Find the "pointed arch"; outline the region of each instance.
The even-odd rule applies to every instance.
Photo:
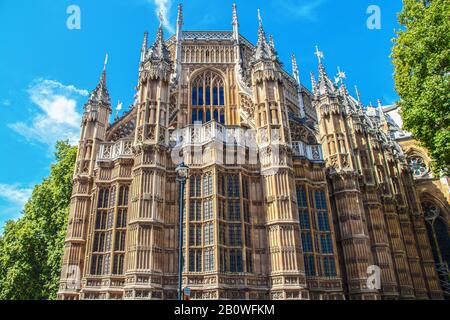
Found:
[[[214,120],[218,123],[225,124],[226,94],[225,88],[227,87],[225,77],[219,70],[215,70],[211,68],[202,68],[193,73],[190,78],[190,109],[191,123],[199,122],[204,123]]]
[[[444,293],[448,297],[450,297],[450,273],[449,269],[450,263],[450,227],[448,217],[448,206],[432,195],[427,193],[426,192],[421,200],[421,205],[423,210],[426,223],[427,234],[429,239],[441,287]]]

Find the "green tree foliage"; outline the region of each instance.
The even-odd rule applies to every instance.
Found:
[[[396,88],[400,96],[399,107],[401,108],[405,129],[413,133],[415,137],[428,149],[431,156],[434,160],[433,168],[436,173],[448,170],[450,161],[450,103],[449,68],[450,50],[449,46],[450,40],[450,0],[403,0],[403,9],[399,16],[399,21],[403,28],[397,32],[398,37],[394,41],[395,45],[392,54],[395,70]]]
[[[76,158],[76,147],[72,147],[66,142],[58,142],[56,146],[56,163],[52,165],[49,177],[34,188],[31,198],[26,204],[22,216],[19,220],[7,222],[3,235],[0,239],[0,299],[17,300],[32,300],[55,299],[58,288],[58,283],[60,272],[60,267],[66,230],[66,226],[72,187],[72,181],[74,166]]]

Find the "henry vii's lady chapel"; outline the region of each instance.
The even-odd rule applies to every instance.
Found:
[[[190,287],[192,299],[442,299],[450,294],[448,266],[450,258],[448,186],[430,174],[418,149],[403,147],[406,136],[390,115],[392,108],[363,106],[359,97],[351,97],[343,81],[330,80],[322,61],[323,54],[317,49],[318,77],[311,75],[312,90],[300,84],[299,70],[293,55],[291,75],[282,68],[272,39],[267,39],[260,16],[256,46],[240,35],[236,6],[232,11],[232,31],[182,31],[183,15],[179,6],[176,34],[165,41],[161,25],[152,46],[148,46],[148,33],[144,35],[135,101],[130,110],[111,124],[109,120],[112,111],[104,70],[98,84],[84,107],[66,240],[58,295],[60,299],[177,299],[180,189],[175,169],[182,161],[189,169],[183,201],[183,287]],[[427,182],[440,192],[428,192]]]

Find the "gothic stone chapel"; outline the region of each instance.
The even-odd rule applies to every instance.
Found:
[[[165,40],[161,24],[150,47],[145,32],[141,53],[135,102],[126,113],[109,123],[112,110],[106,82],[106,68],[84,107],[58,297],[64,299],[177,299],[180,189],[175,169],[182,161],[189,169],[183,201],[182,286],[191,288],[191,299],[442,299],[443,295],[412,171],[399,144],[391,137],[385,114],[381,111],[370,113],[358,97],[351,97],[342,80],[339,85],[330,79],[322,62],[323,54],[317,49],[318,79],[313,74],[311,91],[301,84],[296,59],[292,57],[292,74],[285,71],[277,55],[273,40],[267,38],[260,14],[257,44],[253,44],[240,34],[236,6],[232,5],[232,31],[183,31],[183,12],[179,5],[176,35]],[[371,266],[380,271],[380,287],[370,285]]]

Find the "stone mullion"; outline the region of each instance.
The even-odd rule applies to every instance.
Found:
[[[116,235],[117,227],[116,229],[117,223],[118,208],[120,189],[120,183],[117,183],[110,186],[115,186],[116,190],[114,202],[113,219],[111,231],[111,244],[110,253],[111,257],[110,262],[110,266],[109,271],[110,269],[110,275],[113,275],[114,258],[115,252],[115,247]]]
[[[240,206],[240,217],[241,233],[241,237],[242,259],[242,265],[244,271],[247,272],[247,252],[246,231],[246,226],[244,217],[245,215],[244,203],[243,196],[244,198],[243,191],[244,191],[243,186],[243,173],[239,173],[241,174],[238,174],[239,178],[239,186],[240,194],[239,198]]]
[[[435,264],[428,237],[424,219],[422,215],[418,216],[411,215],[411,219],[413,224],[414,234],[415,236],[422,268],[426,283],[427,288],[427,292],[430,299],[441,299],[443,298],[437,274],[435,268]]]
[[[398,216],[396,212],[385,212],[385,216],[387,220],[387,228],[391,245],[394,264],[395,269],[398,276],[400,293],[403,297],[412,298],[414,297],[413,290],[413,285],[408,263],[406,256],[406,250],[404,246],[403,240],[402,233],[400,229],[400,224],[398,220]]]
[[[384,177],[384,182],[387,186],[389,191],[389,195],[383,195],[385,217],[387,221],[388,228],[387,229],[392,250],[394,267],[398,276],[400,294],[404,297],[410,298],[414,297],[413,284],[408,261],[406,255],[406,249],[403,241],[404,241],[402,232],[400,228],[400,223],[399,218],[394,206],[394,189],[392,183],[392,179],[388,178],[389,168],[388,162],[386,158],[386,154],[387,150],[382,149],[381,155]],[[390,220],[392,224],[388,224]]]
[[[372,239],[372,249],[374,253],[375,262],[381,267],[382,295],[383,294],[395,297],[398,295],[398,286],[396,281],[388,280],[389,279],[395,280],[396,276],[395,275],[393,261],[391,257],[391,252],[387,234],[385,230],[387,230],[381,202],[378,200],[378,196],[375,189],[370,186],[366,185],[363,190],[365,194],[365,206],[370,214],[367,215],[368,223],[368,227],[370,224],[369,233]],[[373,161],[373,156],[372,152],[369,152],[368,160],[372,167],[374,166]],[[370,149],[370,140],[365,135],[365,139]],[[381,240],[377,235],[378,233],[381,238]]]
[[[367,211],[368,209],[368,225],[370,225],[369,232],[371,235],[372,241],[371,241],[374,254],[375,263],[381,268],[381,276],[382,294],[390,297],[394,297],[398,296],[398,286],[395,275],[390,246],[387,234],[384,230],[388,229],[385,224],[385,219],[382,211],[381,204],[377,202],[368,204]],[[393,283],[390,279],[394,279]]]
[[[214,267],[211,271],[217,274],[220,272],[220,254],[219,231],[220,222],[219,211],[219,204],[220,198],[218,190],[219,175],[220,173],[217,166],[214,166],[212,174],[213,174],[213,194],[216,196],[213,196],[213,218],[214,242],[213,249],[214,247]],[[216,278],[217,284],[219,279]]]
[[[315,220],[314,216],[316,216],[314,206],[312,206],[314,200],[310,198],[310,192],[314,192],[314,188],[309,184],[305,184],[304,187],[305,188],[307,204],[308,208],[309,222],[310,227],[309,232],[311,236],[312,246],[312,253],[308,253],[313,256],[314,262],[315,273],[318,277],[319,276],[318,271],[319,271],[318,264],[318,249],[316,246],[316,241],[314,241],[316,235]],[[302,240],[301,235],[300,238],[300,245],[302,245]],[[300,235],[303,233],[301,231]]]
[[[283,230],[283,226],[290,226],[295,229],[292,222],[292,213],[288,215],[288,219],[280,217],[280,210],[283,211],[282,201],[290,201],[293,196],[284,194],[290,190],[280,190],[286,181],[290,177],[284,169],[285,172],[274,175],[270,175],[266,181],[266,198],[268,195],[271,202],[269,209],[272,207],[275,213],[273,217],[268,216],[267,224],[269,229],[272,228],[275,235],[275,243],[269,246],[269,252],[273,252],[271,255],[278,258],[275,264],[276,272],[272,271],[271,278],[281,275],[283,280],[285,275],[294,273],[294,275],[298,277],[297,283],[301,287],[296,287],[298,294],[301,295],[302,289],[306,285],[304,276],[299,277],[304,271],[304,266],[294,270],[287,270],[287,263],[291,260],[300,261],[298,255],[302,255],[302,251],[300,247],[301,243],[295,245],[295,239],[293,239],[294,243],[294,252],[285,252],[282,245],[284,236],[287,242],[289,235]],[[286,297],[288,288],[284,284],[279,287],[272,287],[272,293],[283,291],[283,296]],[[280,196],[284,195],[287,196],[287,200],[280,200]],[[291,259],[287,259],[289,254]],[[285,220],[287,222],[282,222],[281,220]],[[274,191],[278,189],[278,193]],[[278,195],[277,197],[273,196],[276,194]],[[278,221],[274,225],[274,221]]]
[[[391,243],[392,242],[387,239],[386,240],[388,245],[389,253],[391,256],[390,268],[394,268],[397,272],[397,265],[396,261],[393,257],[394,252],[393,252],[395,248],[392,247]],[[386,238],[391,236],[384,211],[385,211],[385,207],[380,203],[380,210],[382,210],[384,218],[383,219],[383,225],[387,225],[386,226],[385,230],[387,230]],[[378,155],[374,155],[374,151],[370,152],[369,153],[369,159],[372,163],[372,167],[376,168],[376,166],[374,162],[374,157],[379,156],[381,152],[376,150],[377,154]],[[384,176],[383,178],[382,176],[383,180],[380,180],[381,177],[378,177],[377,173],[375,171],[374,177],[375,175],[375,181],[379,184],[386,181]],[[393,275],[397,280],[397,286],[400,285],[400,279],[398,279],[398,274],[396,271]],[[372,147],[370,139],[367,139],[369,148],[369,150],[373,150]],[[393,272],[394,270],[390,271]],[[397,289],[398,291],[398,286]]]
[[[355,148],[353,144],[352,133],[351,124],[350,126],[349,121],[351,121],[351,117],[349,117],[342,122],[344,129],[342,133],[344,136],[345,145],[346,149],[345,152],[348,156],[347,162],[348,162],[350,168],[354,170],[356,170],[357,165],[355,165],[356,160],[354,152]]]
[[[403,235],[405,238],[407,258],[411,271],[415,271],[410,273],[411,275],[416,299],[427,299],[427,292],[425,280],[420,263],[420,259],[416,241],[413,231],[412,223],[406,215],[405,217],[406,220],[401,222],[401,227]]]
[[[363,233],[363,237],[359,236],[360,232],[365,232],[362,214],[360,211],[359,215],[358,230],[353,230],[351,219],[348,214],[354,210],[350,210],[352,201],[356,204],[356,201],[363,202],[359,199],[354,198],[360,198],[359,192],[352,191],[353,196],[346,196],[341,192],[349,193],[345,190],[340,190],[339,194],[335,194],[338,190],[334,190],[334,197],[336,204],[338,219],[341,232],[340,233],[345,263],[347,277],[349,284],[349,290],[350,298],[362,298],[366,296],[377,299],[377,294],[370,290],[366,289],[366,282],[367,276],[366,272],[367,268],[371,263],[371,251],[369,245],[369,240],[367,235]],[[367,262],[357,261],[359,260],[368,260]]]
[[[86,232],[83,232],[85,227],[88,222],[91,199],[89,195],[78,195],[78,190],[74,188],[71,200],[71,207],[69,221],[72,221],[72,226],[69,225],[67,232],[67,238],[64,245],[65,249],[63,254],[61,271],[61,278],[60,282],[62,287],[59,291],[58,296],[62,299],[74,297],[75,299],[79,299],[79,288],[67,288],[67,282],[72,280],[67,278],[69,276],[69,272],[73,274],[74,270],[79,278],[74,280],[81,282],[85,269],[86,249],[87,236]],[[76,227],[80,224],[75,220],[82,219],[83,225],[78,228],[80,233],[79,237],[74,237],[76,232]],[[82,183],[80,179],[74,178],[74,185],[79,187],[76,182]],[[89,189],[89,182],[86,180],[86,193]],[[73,264],[73,262],[77,262],[77,264]],[[84,206],[80,205],[84,203]]]
[[[397,206],[399,214],[399,221],[402,234],[405,241],[405,245],[406,255],[411,275],[413,285],[416,299],[427,299],[427,294],[425,275],[421,266],[418,245],[414,233],[414,229],[413,222],[409,216],[407,208],[402,209],[397,202]],[[402,170],[398,161],[395,169],[398,180],[399,194],[402,198],[403,204],[408,204],[408,199],[405,198],[406,190],[401,175]]]
[[[354,167],[355,160],[350,152],[351,148],[350,133],[347,122],[341,112],[330,111],[319,104],[327,103],[336,104],[340,101],[333,101],[333,97],[328,97],[319,101],[318,109],[320,113],[321,135],[322,140],[325,136],[328,141],[328,132],[334,135],[337,144],[337,133],[343,135],[346,150],[336,150],[339,154],[337,165],[332,166],[335,172],[331,174],[330,178],[332,189],[332,198],[335,204],[339,231],[340,241],[342,245],[342,251],[344,258],[350,298],[355,299],[367,298],[372,299],[378,299],[378,294],[373,290],[367,289],[367,276],[366,271],[368,266],[373,263],[372,253],[370,249],[370,243],[363,205],[362,196],[358,187],[357,175],[346,173],[346,169]],[[343,166],[341,153],[346,152],[348,157],[347,166]],[[331,154],[325,155],[328,159],[328,164],[330,164],[330,158]],[[329,131],[327,127],[327,122],[331,122]]]
[[[91,261],[92,254],[93,250],[92,246],[93,240],[94,235],[95,237],[95,228],[98,203],[98,191],[99,189],[97,185],[93,190],[94,200],[95,201],[91,201],[89,211],[90,209],[90,213],[87,218],[89,220],[89,224],[87,228],[87,233],[84,251],[84,256],[83,258],[85,262],[85,267],[83,271],[83,278],[84,278],[90,275]]]

